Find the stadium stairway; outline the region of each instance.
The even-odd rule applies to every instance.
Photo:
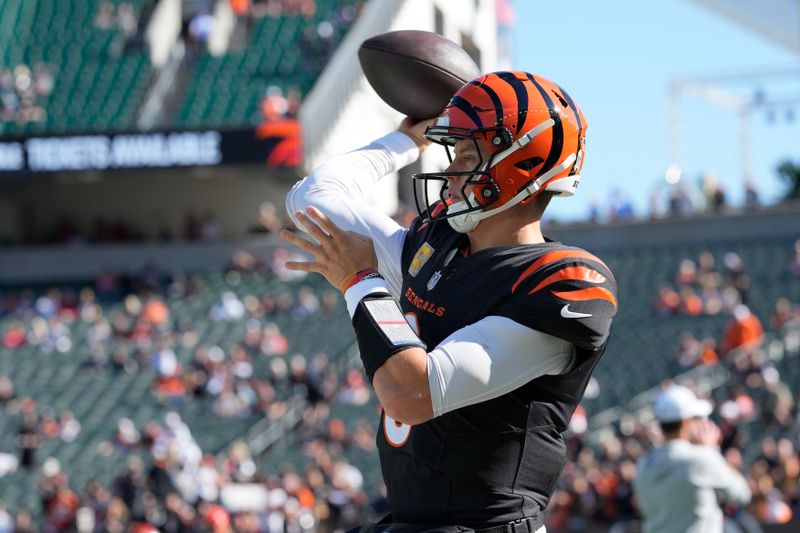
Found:
[[[108,484],[119,472],[129,452],[109,444],[114,437],[118,421],[124,417],[131,419],[139,430],[150,421],[161,422],[168,411],[176,411],[190,428],[197,443],[206,452],[219,453],[234,441],[245,437],[249,429],[263,417],[254,413],[244,416],[222,418],[213,413],[213,399],[207,396],[187,399],[179,403],[162,402],[153,393],[154,372],[146,367],[132,373],[87,367],[89,348],[86,336],[88,325],[78,320],[70,326],[71,348],[64,353],[43,351],[40,346],[26,344],[16,349],[0,348],[0,376],[8,376],[14,384],[16,400],[27,397],[35,398],[38,412],[51,411],[56,418],[64,411],[70,411],[83,427],[75,441],[65,442],[57,438],[45,439],[36,453],[36,468],[30,471],[23,469],[4,477],[0,483],[0,500],[13,510],[25,506],[35,515],[39,513],[38,503],[30,498],[40,477],[39,468],[47,457],[56,458],[70,478],[71,486],[80,492],[92,478]],[[226,352],[243,338],[247,316],[242,319],[216,322],[209,319],[210,308],[219,303],[223,292],[231,290],[241,298],[288,293],[295,300],[301,287],[309,287],[321,298],[328,285],[319,276],[311,276],[301,282],[282,282],[272,275],[245,273],[226,276],[222,271],[212,271],[198,275],[203,290],[195,297],[176,296],[165,298],[171,315],[186,318],[198,334],[198,346],[218,345]],[[324,349],[333,363],[353,343],[352,336],[342,334],[347,328],[347,315],[340,303],[336,313],[322,320],[313,315],[302,319],[285,313],[259,318],[262,326],[271,321],[277,323],[289,342],[287,358],[299,353],[306,358]],[[20,422],[19,414],[3,410],[0,414],[0,451],[17,454],[16,439]],[[272,378],[268,356],[253,356],[254,377],[268,381]],[[289,401],[298,392],[288,387],[276,387],[276,401]],[[185,369],[190,363],[194,350],[175,348],[178,359]],[[0,333],[5,332],[10,322],[20,317],[7,316],[0,319]],[[103,306],[105,317],[120,309],[120,303]],[[129,342],[116,342],[115,346],[132,352],[134,348]],[[29,324],[33,318],[29,315],[23,319]],[[314,335],[308,335],[313,323]]]

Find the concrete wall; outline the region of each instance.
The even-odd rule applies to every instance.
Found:
[[[557,240],[595,250],[628,248],[632,247],[686,243],[725,242],[777,237],[800,238],[800,202],[792,204],[785,204],[750,213],[733,213],[714,216],[708,215],[687,219],[664,219],[632,223],[595,225],[589,224],[580,224],[565,226],[545,226],[545,234]],[[552,201],[569,201],[556,198]]]
[[[216,217],[222,230],[222,237],[239,238],[254,220],[260,203],[272,199],[280,209],[286,192],[295,177],[280,179],[277,174],[259,166],[248,168],[226,168],[222,167],[176,171],[158,170],[131,172],[85,173],[37,178],[22,186],[4,192],[0,207],[0,222],[4,229],[14,221],[25,220],[25,231],[41,238],[53,230],[59,217],[66,214],[83,230],[91,229],[94,220],[100,217],[107,221],[124,220],[141,230],[147,238],[154,239],[162,228],[167,228],[176,238],[182,236],[184,217],[189,209],[194,209],[200,215],[210,210]],[[0,231],[0,237],[19,233]]]

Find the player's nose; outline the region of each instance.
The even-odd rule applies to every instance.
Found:
[[[447,183],[448,195],[453,198],[457,201],[463,200],[463,196],[462,191],[464,183],[466,180],[466,176],[447,176]]]

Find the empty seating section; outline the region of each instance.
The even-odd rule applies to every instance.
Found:
[[[176,119],[177,125],[189,127],[232,127],[260,123],[259,104],[269,86],[277,86],[286,94],[291,89],[297,89],[302,97],[310,90],[320,73],[328,56],[327,50],[333,50],[346,32],[343,22],[338,22],[337,11],[356,4],[354,0],[339,2],[325,0],[316,2],[316,14],[310,18],[299,15],[267,16],[253,19],[247,46],[240,50],[230,50],[218,58],[205,53],[199,58]],[[334,29],[330,45],[324,50],[311,49],[315,43],[324,41],[317,33],[317,25],[325,21],[329,21]]]
[[[0,3],[0,67],[13,69],[22,63],[32,69],[42,62],[52,75],[53,87],[49,94],[40,96],[37,102],[45,111],[44,119],[21,122],[11,120],[0,123],[0,134],[7,136],[47,133],[86,132],[131,129],[135,124],[135,113],[141,102],[151,77],[152,70],[147,55],[141,48],[125,47],[125,37],[115,24],[106,30],[95,26],[94,20],[100,3],[84,0],[14,0]],[[128,0],[136,12],[149,0]],[[113,4],[119,5],[122,0],[113,0]]]

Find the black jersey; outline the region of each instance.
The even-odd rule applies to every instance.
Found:
[[[584,250],[554,242],[485,249],[470,255],[463,253],[468,237],[452,230],[447,222],[423,223],[417,218],[406,237],[402,257],[403,281],[400,307],[430,350],[455,331],[488,316],[503,316],[525,326],[569,341],[575,346],[575,362],[565,374],[539,377],[500,397],[451,411],[420,425],[408,426],[383,415],[377,440],[393,521],[456,524],[478,528],[536,515],[544,510],[567,458],[562,435],[584,391],[592,371],[604,351],[616,305],[616,283],[610,270],[598,259]]]

